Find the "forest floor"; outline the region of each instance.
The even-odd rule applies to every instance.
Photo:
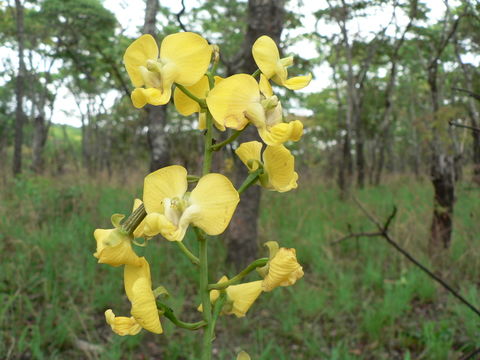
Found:
[[[457,359],[480,346],[480,319],[405,259],[381,238],[366,237],[335,242],[350,231],[373,231],[373,227],[353,201],[341,201],[336,189],[306,181],[295,191],[285,194],[263,192],[259,244],[273,239],[285,247],[294,247],[306,274],[296,285],[262,294],[244,319],[225,317],[220,318],[214,349],[216,359],[233,359],[240,349],[246,350],[253,359],[325,359],[329,360],[370,359]],[[136,337],[117,337],[105,323],[103,312],[111,307],[116,314],[128,315],[130,306],[123,290],[122,269],[95,263],[93,229],[108,228],[110,215],[114,213],[129,213],[134,196],[141,196],[141,188],[131,185],[112,185],[112,181],[94,182],[79,180],[80,176],[58,179],[25,177],[6,183],[0,190],[0,359],[197,359],[200,333],[176,329],[164,318],[164,335],[154,335],[143,331]],[[432,262],[427,255],[428,233],[432,208],[432,191],[430,183],[416,181],[408,177],[398,177],[379,187],[369,187],[355,192],[357,197],[380,219],[385,219],[395,204],[399,211],[390,228],[394,238],[413,255],[450,283],[475,305],[480,308],[480,189],[465,183],[458,186],[452,247]],[[198,320],[197,271],[173,243],[153,238],[147,247],[135,247],[135,251],[147,257],[151,265],[154,287],[164,285],[170,292],[169,304],[181,318],[190,321]],[[210,279],[215,282],[225,271],[225,251],[222,240],[210,241],[210,259],[218,259],[211,267]],[[185,240],[189,247],[196,248],[191,234]]]

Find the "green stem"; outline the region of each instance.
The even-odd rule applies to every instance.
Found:
[[[187,89],[184,86],[177,83],[175,85],[186,95],[199,104],[201,108],[206,108],[206,103],[205,99],[202,99],[196,96]]]
[[[187,181],[190,182],[198,182],[200,178],[199,176],[193,175],[187,175]]]
[[[215,336],[214,332],[215,328],[216,322],[225,302],[226,302],[227,298],[227,295],[225,291],[222,291],[219,297],[215,303],[213,310],[212,324],[211,329],[212,332],[211,335],[212,340]]]
[[[257,69],[252,75],[252,77],[256,77],[261,74],[261,70],[259,69]]]
[[[248,176],[241,185],[238,190],[237,190],[239,194],[243,193],[245,190],[256,182],[262,170],[258,170],[254,172],[249,174]]]
[[[246,129],[248,125],[248,123],[246,127],[245,127],[241,130],[237,130],[227,139],[221,142],[211,146],[211,150],[216,151],[220,150],[221,148],[237,139],[240,134]]]
[[[201,360],[211,360],[213,326],[212,317],[212,310],[208,286],[208,267],[207,244],[207,240],[198,228],[194,227],[195,232],[199,243],[200,275],[200,292],[202,303],[204,320],[207,324],[203,335],[202,354]]]
[[[182,241],[176,241],[177,244],[179,248],[190,260],[193,264],[198,266],[200,263],[200,262],[197,256],[194,255],[185,245]]]
[[[214,88],[215,84],[214,75],[216,70],[216,66],[215,68],[213,68],[211,72],[207,72],[206,74],[208,78],[209,82],[209,88],[212,89]]]
[[[161,311],[161,315],[165,316],[167,318],[174,324],[178,327],[190,330],[197,330],[201,328],[206,326],[207,324],[204,320],[193,323],[185,322],[178,319],[177,318],[174,313],[172,309],[166,305],[162,303],[157,301],[157,305],[160,309]]]
[[[138,208],[133,211],[127,219],[123,222],[122,227],[123,230],[130,235],[133,234],[134,231],[142,221],[145,217],[147,214],[143,204],[143,202]]]
[[[256,269],[256,268],[261,267],[266,265],[269,259],[267,258],[262,258],[256,260],[250,264],[243,270],[238,274],[232,278],[230,280],[219,283],[214,284],[210,284],[208,287],[209,290],[222,290],[227,288],[228,286],[233,285],[239,282],[240,281],[251,272]]]
[[[211,114],[208,110],[206,113],[206,133],[205,138],[204,157],[203,170],[202,175],[205,175],[209,173],[211,168],[212,160],[212,156],[213,152],[211,148],[212,144],[212,134],[213,128],[212,130],[213,119]]]

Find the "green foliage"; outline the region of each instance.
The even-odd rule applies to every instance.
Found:
[[[286,247],[295,246],[306,275],[294,288],[282,288],[263,295],[242,321],[222,316],[216,343],[219,359],[232,359],[233,353],[248,345],[252,357],[260,359],[352,359],[391,358],[399,348],[404,359],[417,358],[420,354],[433,359],[449,359],[478,347],[479,322],[470,311],[435,285],[420,271],[406,262],[381,239],[371,238],[352,239],[336,245],[330,243],[346,231],[347,222],[355,229],[370,230],[363,216],[352,204],[338,201],[336,191],[322,185],[303,184],[293,198],[287,199],[274,193],[266,193],[262,201],[261,236],[264,241],[274,239]],[[128,314],[128,301],[117,295],[122,293],[121,270],[97,264],[92,255],[95,247],[92,232],[100,219],[109,219],[110,212],[129,213],[133,194],[140,194],[140,190],[112,185],[105,186],[71,177],[56,181],[46,178],[22,177],[0,191],[0,334],[0,352],[12,347],[14,356],[24,353],[39,359],[85,358],[77,344],[79,340],[102,347],[101,359],[118,359],[135,358],[139,353],[171,359],[194,358],[197,350],[194,334],[181,332],[164,319],[163,323],[167,336],[154,336],[143,331],[139,336],[122,338],[113,334],[104,321],[103,312],[110,307],[120,314]],[[465,267],[429,264],[424,259],[423,248],[430,209],[431,190],[425,185],[401,180],[387,188],[366,189],[357,194],[361,200],[380,214],[388,212],[393,200],[399,207],[398,217],[392,228],[393,236],[436,272],[448,269],[448,280],[478,307],[478,289],[473,285],[478,276],[478,253],[467,246],[477,224],[470,214],[480,214],[480,203],[466,191],[459,193],[454,242],[462,245],[452,252],[451,264],[469,264]],[[195,322],[199,315],[195,310],[200,300],[190,300],[194,291],[190,280],[198,276],[188,259],[179,256],[175,244],[152,238],[146,248],[136,247],[135,252],[147,257],[152,266],[154,286],[162,285],[174,292],[169,304],[182,319]],[[211,269],[211,279],[218,279],[223,266],[221,261]],[[213,251],[218,246],[211,246],[216,259],[225,259],[224,249]],[[190,248],[196,248],[193,235],[184,240]],[[79,136],[67,129],[71,138]],[[107,220],[100,226],[109,227]]]

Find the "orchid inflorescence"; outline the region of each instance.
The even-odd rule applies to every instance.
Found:
[[[275,42],[267,36],[262,36],[253,44],[252,55],[259,69],[253,75],[239,74],[224,78],[214,75],[219,59],[219,47],[210,44],[198,34],[184,32],[165,36],[159,49],[152,35],[143,35],[132,43],[125,52],[124,65],[135,88],[130,96],[136,109],[147,105],[158,106],[167,104],[172,96],[172,87],[175,86],[173,97],[176,110],[185,117],[198,112],[198,128],[205,131],[205,147],[202,177],[189,176],[185,168],[177,165],[164,167],[146,176],[144,182],[143,201],[136,199],[130,216],[125,221],[123,215],[116,214],[112,216],[113,229],[98,229],[93,233],[98,246],[94,255],[100,263],[124,267],[124,283],[126,295],[131,303],[131,317],[116,316],[111,309],[106,310],[105,317],[114,332],[120,335],[136,335],[143,329],[160,335],[163,331],[160,318],[165,316],[177,326],[192,330],[204,329],[202,359],[210,359],[216,321],[219,316],[232,314],[242,318],[262,292],[269,292],[279,286],[290,286],[303,276],[303,270],[297,261],[295,249],[282,248],[274,241],[266,242],[270,257],[256,260],[244,270],[230,279],[224,276],[216,283],[208,283],[207,236],[221,235],[228,225],[240,200],[240,194],[254,183],[272,191],[285,192],[296,188],[298,176],[294,169],[294,157],[283,144],[288,141],[299,141],[303,132],[303,124],[298,120],[284,123],[281,102],[273,92],[270,81],[294,91],[309,85],[311,75],[288,78],[287,68],[293,64],[293,57],[281,58]],[[166,291],[162,286],[153,290],[149,264],[145,257],[139,257],[132,248],[132,243],[148,246],[148,241],[138,244],[135,239],[142,238],[147,240],[158,235],[178,244],[181,251],[199,268],[201,304],[198,309],[202,314],[202,320],[195,323],[188,323],[178,320],[171,309],[159,300],[159,296]],[[227,177],[218,173],[211,173],[212,153],[229,143],[233,143],[248,125],[254,125],[265,146],[257,140],[240,144],[234,151],[249,170],[249,176],[237,190]],[[182,242],[190,225],[193,229],[199,243],[199,255],[195,256]],[[218,131],[235,130],[230,138],[214,145],[213,138],[214,126]],[[242,283],[242,279],[256,269],[261,280]],[[236,359],[251,359],[243,350]],[[192,190],[188,188],[191,182],[196,183]]]

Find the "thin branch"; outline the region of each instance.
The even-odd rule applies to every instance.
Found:
[[[480,128],[474,127],[467,125],[465,125],[453,122],[454,121],[450,120],[449,123],[450,126],[455,127],[465,128],[471,130],[475,132],[480,132]]]
[[[480,94],[477,94],[473,92],[466,89],[459,88],[455,87],[452,87],[452,90],[457,91],[463,92],[467,94],[469,96],[479,101],[480,101]]]
[[[474,356],[479,355],[480,355],[480,348],[477,349],[468,354],[464,357],[463,357],[458,360],[469,360],[477,358]]]
[[[455,290],[441,278],[435,274],[417,260],[408,252],[399,245],[390,235],[388,231],[391,224],[397,212],[397,208],[394,206],[393,210],[383,225],[378,219],[374,217],[370,211],[355,197],[352,197],[356,204],[362,211],[367,218],[378,228],[377,236],[383,237],[386,241],[411,262],[443,287],[465,305],[468,307],[480,317],[480,310],[478,309]],[[360,237],[362,233],[356,234],[351,233],[351,234],[345,238]],[[372,231],[368,236],[374,236]],[[335,242],[339,242],[340,239]],[[466,359],[472,358],[470,357]]]
[[[176,15],[177,20],[181,29],[185,32],[189,32],[188,31],[184,25],[181,19],[181,17],[185,11],[186,9],[184,2],[184,0],[181,0],[181,4],[182,8],[181,9]]]

